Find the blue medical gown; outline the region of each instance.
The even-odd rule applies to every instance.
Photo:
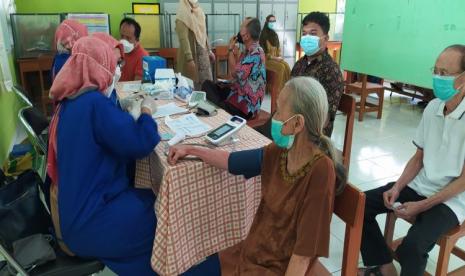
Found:
[[[150,266],[150,258],[153,244],[156,222],[154,211],[154,196],[151,190],[134,189],[127,176],[127,165],[135,160],[148,156],[153,150],[160,140],[155,121],[148,115],[144,114],[136,121],[127,113],[122,111],[108,98],[98,91],[92,91],[83,94],[76,98],[64,100],[61,107],[57,133],[57,158],[59,183],[58,206],[63,240],[77,256],[98,258],[118,275],[155,275]]]
[[[52,81],[53,81],[58,73],[66,62],[70,56],[70,54],[66,53],[61,53],[55,55],[52,66]]]

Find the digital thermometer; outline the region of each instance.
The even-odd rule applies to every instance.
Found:
[[[225,141],[237,132],[246,124],[246,120],[238,116],[232,116],[231,119],[217,128],[210,132],[205,136],[206,140],[215,145],[219,145],[223,142]]]

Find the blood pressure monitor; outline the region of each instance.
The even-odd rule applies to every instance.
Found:
[[[246,120],[238,116],[232,116],[231,119],[217,128],[210,132],[205,136],[206,140],[215,145],[219,145],[224,142],[229,138],[230,138],[246,124]]]

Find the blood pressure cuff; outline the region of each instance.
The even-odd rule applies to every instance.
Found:
[[[263,148],[258,149],[248,150],[234,152],[231,153],[228,160],[228,170],[230,174],[237,175],[243,175],[246,179],[251,178],[257,176],[261,174],[262,163],[263,159]]]

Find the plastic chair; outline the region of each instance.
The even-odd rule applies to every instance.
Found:
[[[341,275],[344,276],[353,276],[358,274],[359,254],[360,249],[364,214],[365,204],[365,194],[350,184],[347,184],[342,194],[338,195],[335,200],[334,213],[346,223],[342,268]],[[307,270],[306,276],[315,275],[332,275],[317,259],[314,264]]]

